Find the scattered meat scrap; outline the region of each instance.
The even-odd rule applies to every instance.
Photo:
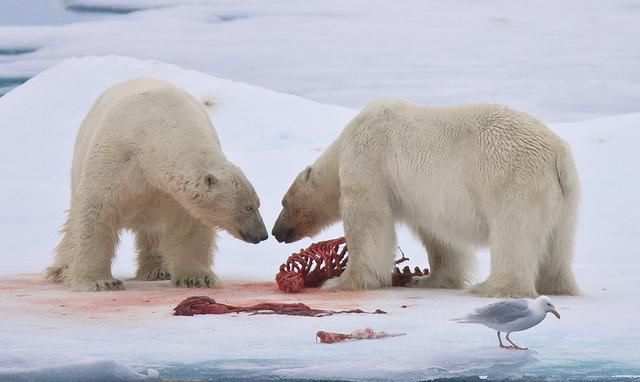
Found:
[[[373,312],[367,312],[360,309],[338,311],[318,309],[314,309],[302,303],[279,303],[275,302],[263,303],[247,306],[235,306],[218,303],[213,299],[205,296],[194,296],[186,299],[178,304],[174,309],[174,316],[189,316],[207,314],[250,313],[250,315],[275,314],[282,315],[304,316],[313,317],[323,317],[338,314],[385,314],[387,312],[377,309]]]
[[[372,328],[366,327],[368,328],[360,329],[356,330],[349,334],[331,332],[319,331],[316,334],[317,339],[319,339],[321,343],[328,343],[328,344],[346,341],[347,340],[378,339],[380,338],[402,336],[407,334],[405,333],[399,333],[393,334],[382,332],[375,332]]]

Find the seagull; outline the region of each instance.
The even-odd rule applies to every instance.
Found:
[[[468,323],[481,324],[497,331],[500,348],[522,350],[528,349],[517,345],[509,338],[509,334],[513,332],[526,330],[538,324],[543,321],[547,313],[552,313],[560,320],[560,315],[550,300],[547,296],[540,296],[534,300],[526,299],[518,299],[506,300],[498,302],[479,308],[473,313],[465,317],[454,320],[460,323]],[[506,332],[506,340],[513,346],[507,346],[503,345],[501,337],[501,332]]]

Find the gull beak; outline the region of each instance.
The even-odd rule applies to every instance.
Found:
[[[560,315],[557,310],[555,310],[555,309],[550,312],[554,315],[559,319],[561,318]]]

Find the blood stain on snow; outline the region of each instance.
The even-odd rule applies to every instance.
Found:
[[[362,306],[370,299],[375,297],[370,292],[367,296],[361,292],[327,292],[317,288],[307,288],[302,293],[288,294],[280,292],[274,282],[235,282],[224,283],[220,288],[204,289],[171,288],[168,281],[147,282],[128,280],[124,280],[125,290],[104,292],[71,292],[66,286],[48,281],[42,274],[17,275],[10,278],[0,278],[0,291],[5,295],[3,300],[13,300],[16,307],[14,314],[27,312],[68,316],[82,316],[92,319],[100,319],[131,312],[163,313],[170,317],[173,308],[181,301],[191,296],[209,296],[225,304],[242,305],[270,302],[292,303],[301,302],[315,308],[324,309],[345,310],[358,308],[374,309],[379,307]]]

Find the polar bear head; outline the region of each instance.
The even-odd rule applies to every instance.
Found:
[[[313,237],[324,228],[338,220],[339,216],[339,201],[340,195],[339,184],[319,166],[309,166],[298,175],[284,196],[282,202],[282,210],[273,228],[272,233],[279,242],[291,243],[306,237]]]
[[[259,211],[260,201],[252,185],[238,167],[229,162],[209,168],[197,174],[193,174],[192,181],[186,181],[187,186],[183,187],[180,197],[182,203],[195,218],[212,227],[224,229],[234,237],[247,242],[256,244],[268,238],[268,234]]]

